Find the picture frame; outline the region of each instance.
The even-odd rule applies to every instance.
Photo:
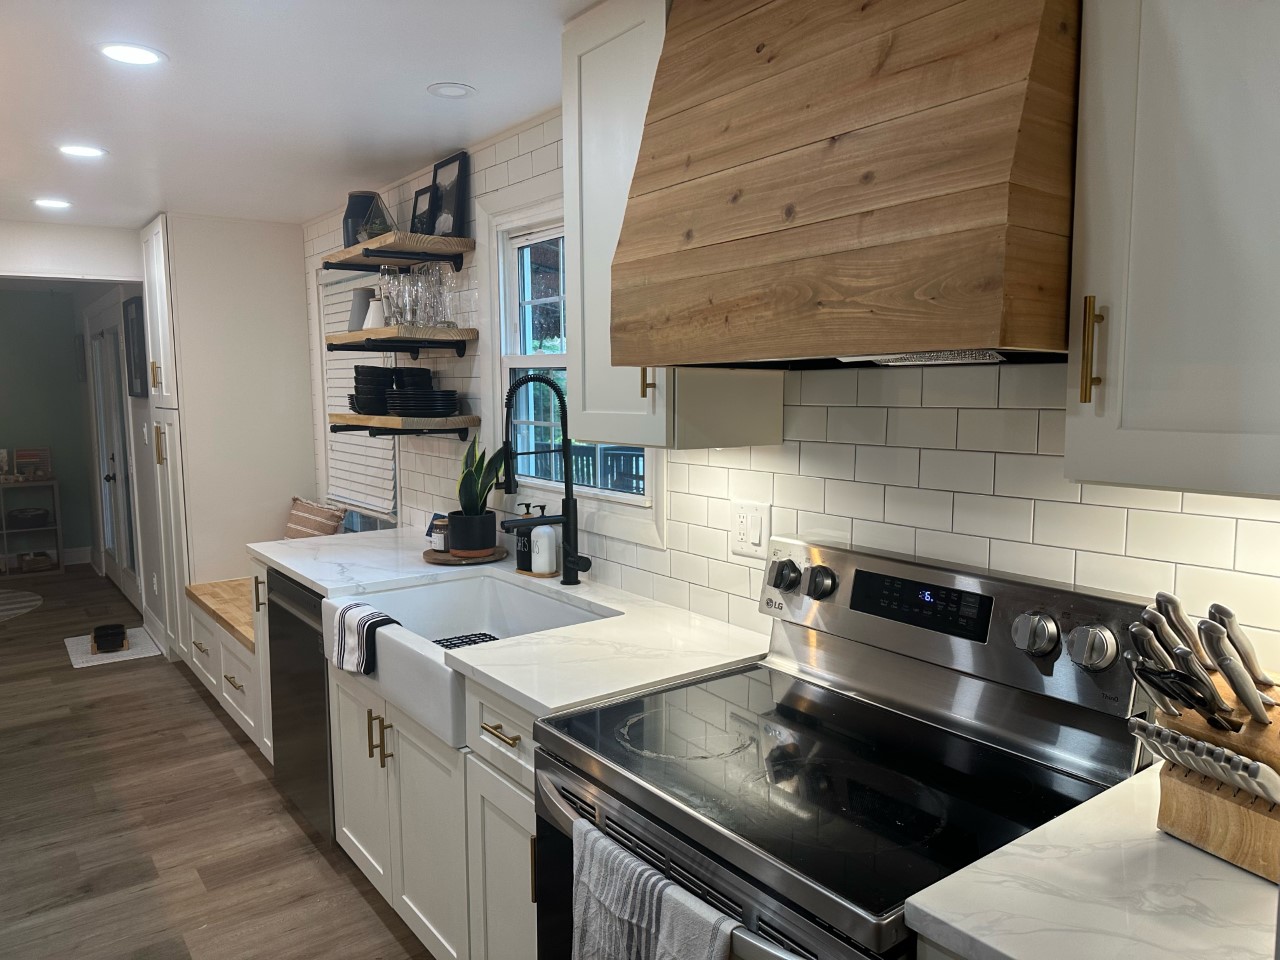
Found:
[[[432,235],[446,237],[468,237],[469,230],[469,154],[464,150],[434,164],[432,190],[428,215]]]
[[[434,183],[426,186],[415,192],[410,223],[410,234],[430,235],[432,231],[431,206],[435,188]]]

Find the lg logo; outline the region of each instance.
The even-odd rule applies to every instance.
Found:
[[[766,598],[765,603],[766,607],[770,609],[779,610],[783,610],[783,605],[781,601],[770,598]]]

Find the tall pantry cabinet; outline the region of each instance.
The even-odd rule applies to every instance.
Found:
[[[143,230],[144,297],[151,396],[131,401],[136,462],[145,624],[154,639],[166,641],[172,658],[187,657],[186,584],[238,578],[251,573],[245,544],[282,537],[291,496],[314,496],[317,485],[312,435],[309,341],[305,289],[302,282],[303,240],[300,227],[281,224],[162,213]]]

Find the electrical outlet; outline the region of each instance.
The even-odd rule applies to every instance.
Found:
[[[769,504],[741,501],[732,501],[730,507],[732,523],[730,545],[732,555],[765,559],[771,530],[771,508]]]

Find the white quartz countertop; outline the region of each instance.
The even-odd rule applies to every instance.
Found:
[[[532,591],[566,595],[584,603],[619,611],[620,615],[446,652],[445,664],[538,717],[597,701],[762,660],[768,649],[767,636],[590,581],[588,575],[579,586],[565,587],[556,580],[535,580],[515,575],[513,559],[474,567],[435,567],[422,560],[426,532],[413,527],[394,530],[252,544],[248,549],[252,556],[328,597],[353,596],[486,574],[501,577]]]
[[[924,937],[968,960],[1160,960],[1219,958],[1223,960],[1271,960],[1276,952],[1277,886],[1157,830],[1158,764],[908,899],[906,923]]]

